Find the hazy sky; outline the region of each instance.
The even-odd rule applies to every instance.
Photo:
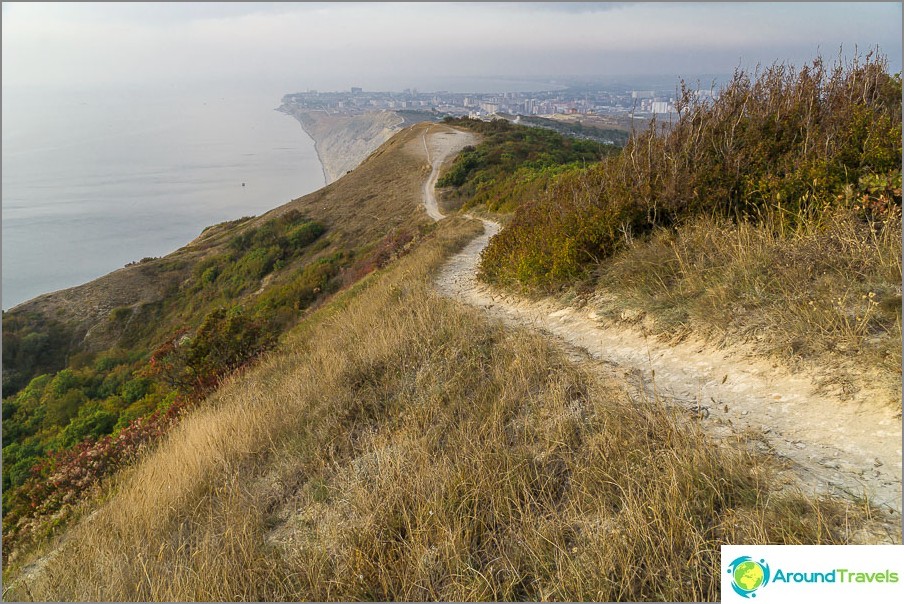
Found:
[[[223,80],[265,84],[287,92],[306,88],[331,89],[356,85],[371,89],[428,85],[448,77],[514,76],[678,75],[731,72],[735,67],[786,61],[799,65],[821,52],[834,59],[842,46],[846,52],[881,47],[894,71],[901,70],[901,3],[384,3],[187,3],[57,4],[4,2],[2,6],[2,85],[169,84]]]

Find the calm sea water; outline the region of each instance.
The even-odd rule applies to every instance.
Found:
[[[3,87],[2,144],[2,305],[4,310],[40,294],[80,284],[147,256],[162,256],[191,241],[207,225],[248,215],[256,215],[323,186],[325,180],[312,141],[293,118],[275,111],[282,94],[227,91],[186,92],[182,90],[13,90]]]
[[[322,170],[312,141],[293,118],[275,111],[283,94],[297,90],[272,87],[265,92],[248,85],[237,91],[230,86],[197,86],[195,91],[180,88],[38,89],[2,88],[2,306],[4,310],[41,294],[85,283],[143,257],[165,255],[188,243],[208,225],[249,215],[256,215],[324,186]],[[374,83],[374,89],[398,89],[417,85],[422,90],[446,90],[468,92],[500,92],[557,88],[554,84],[492,78],[440,78],[428,80]]]

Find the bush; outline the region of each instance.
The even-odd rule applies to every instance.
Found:
[[[78,414],[60,434],[59,445],[63,448],[68,448],[88,438],[95,440],[101,436],[111,433],[118,419],[118,415],[102,408],[96,404],[87,404],[80,409]]]
[[[466,207],[484,206],[493,211],[513,209],[544,189],[553,175],[586,163],[595,163],[615,150],[596,142],[569,138],[548,129],[527,127],[512,124],[504,120],[485,122],[479,120],[461,119],[448,122],[484,134],[484,139],[479,145],[464,147],[450,167],[436,185],[440,187],[453,187],[452,196],[466,200]]]
[[[780,233],[812,228],[814,219],[833,206],[854,208],[865,219],[881,217],[883,212],[898,212],[901,205],[901,76],[888,75],[885,60],[868,56],[863,63],[839,64],[827,71],[820,58],[799,71],[776,64],[754,78],[739,70],[713,103],[705,100],[683,85],[678,103],[679,120],[667,133],[654,122],[648,131],[632,139],[620,155],[606,158],[595,166],[558,177],[544,194],[518,208],[509,226],[490,242],[481,262],[482,275],[489,281],[550,289],[567,284],[622,247],[623,242],[659,227],[674,227],[701,215],[770,222]]]
[[[286,237],[292,246],[298,248],[302,248],[308,245],[314,241],[325,232],[325,227],[319,223],[313,222],[304,222],[286,231]]]
[[[202,397],[214,389],[222,378],[244,365],[272,346],[276,337],[264,322],[245,313],[241,307],[221,307],[208,314],[193,337],[187,336],[187,330],[180,330],[153,353],[150,363],[152,373],[162,378],[165,383],[197,398]]]

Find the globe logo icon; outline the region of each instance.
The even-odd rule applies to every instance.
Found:
[[[756,597],[755,591],[768,584],[770,577],[770,572],[769,567],[764,560],[756,561],[748,556],[742,556],[729,563],[727,571],[732,578],[732,587],[737,594],[745,598],[751,598]]]

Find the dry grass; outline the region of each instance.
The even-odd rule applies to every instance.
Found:
[[[815,501],[770,490],[771,468],[740,448],[713,445],[694,425],[652,400],[632,400],[620,386],[602,382],[570,362],[538,335],[505,329],[434,293],[430,277],[446,256],[474,234],[475,226],[457,218],[445,221],[419,249],[382,273],[373,275],[304,322],[287,346],[248,374],[225,385],[137,466],[121,475],[97,513],[72,528],[57,554],[19,583],[12,597],[59,600],[718,600],[720,543],[845,543],[864,524],[867,511],[836,501]]]
[[[825,215],[805,220],[806,230],[785,234],[770,220],[758,225],[703,218],[675,231],[660,231],[651,240],[634,242],[601,271],[601,297],[607,315],[631,316],[653,331],[673,335],[693,331],[721,344],[752,343],[758,351],[794,365],[810,365],[834,373],[833,379],[851,387],[858,383],[884,387],[889,404],[900,406],[901,373],[901,223],[899,214],[869,225],[844,210],[829,210]]]
[[[317,257],[354,250],[377,243],[389,232],[400,230],[415,232],[430,221],[422,207],[423,183],[429,173],[421,137],[425,125],[412,127],[396,135],[344,178],[315,192],[284,204],[259,217],[213,226],[189,244],[166,256],[126,267],[82,285],[38,297],[19,306],[10,316],[28,317],[31,324],[38,325],[51,319],[61,321],[74,332],[71,353],[83,350],[98,352],[119,345],[129,347],[118,324],[109,320],[112,310],[127,306],[137,309],[169,300],[178,295],[179,287],[191,274],[194,267],[205,258],[224,251],[233,237],[294,209],[314,218],[328,228],[322,245],[314,246],[295,264],[309,263]],[[158,338],[177,328],[185,317],[165,317],[167,324]],[[272,273],[276,283],[298,266],[293,265]]]

